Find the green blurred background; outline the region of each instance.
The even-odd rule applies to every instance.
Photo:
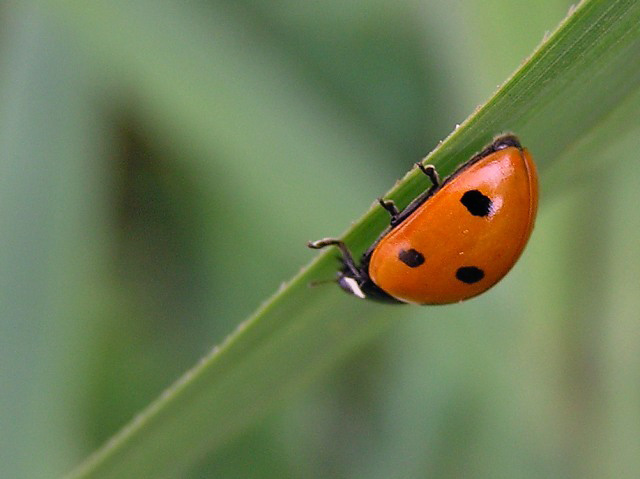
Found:
[[[263,1],[0,1],[0,421],[0,476],[10,478],[57,477],[94,450],[231,331],[264,300],[316,254],[303,247],[307,240],[340,233],[495,90],[566,14],[571,1],[439,0]],[[189,477],[289,478],[636,477],[640,467],[640,265],[637,202],[639,162],[623,161],[639,147],[636,134],[618,138],[586,170],[540,157],[542,198],[538,224],[525,255],[509,277],[489,293],[464,304],[438,308],[403,308],[391,333],[369,345],[194,469]]]

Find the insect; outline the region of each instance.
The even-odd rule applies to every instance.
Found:
[[[338,285],[345,291],[356,296],[391,303],[444,304],[458,302],[478,295],[495,285],[513,266],[523,251],[534,226],[538,201],[538,179],[535,165],[529,153],[514,135],[508,134],[499,137],[441,182],[434,166],[417,163],[418,168],[431,180],[431,186],[400,212],[391,200],[378,199],[379,203],[390,215],[390,225],[356,263],[345,243],[338,239],[328,238],[308,243],[309,248],[318,249],[333,245],[340,248],[342,267],[337,276]]]

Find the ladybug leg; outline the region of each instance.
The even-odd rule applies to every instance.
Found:
[[[399,214],[400,213],[394,202],[391,200],[385,200],[379,197],[378,201],[381,206],[391,215],[393,221]]]
[[[312,249],[321,249],[325,247],[334,245],[338,247],[342,254],[342,261],[344,265],[350,272],[354,278],[361,279],[362,276],[360,270],[356,264],[351,253],[348,249],[344,242],[338,239],[330,238],[325,238],[323,239],[307,243],[307,246]]]
[[[438,187],[440,184],[440,179],[438,173],[433,165],[424,165],[420,162],[415,163],[421,171],[427,176],[428,176],[432,183],[434,187]]]

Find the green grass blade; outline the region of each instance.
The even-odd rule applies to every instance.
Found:
[[[275,295],[220,346],[145,410],[128,426],[78,468],[71,477],[81,478],[160,477],[179,473],[205,454],[228,441],[294,390],[312,380],[316,374],[334,364],[357,346],[391,325],[398,308],[367,304],[342,295],[336,288],[308,288],[309,282],[333,276],[336,264],[334,251],[321,255]],[[445,174],[501,131],[515,131],[535,155],[542,169],[578,150],[599,127],[616,115],[628,100],[637,98],[640,75],[640,4],[632,1],[591,1],[582,3],[554,34],[547,39],[489,101],[471,116],[429,156],[429,160]],[[374,239],[385,223],[385,214],[374,208],[347,232],[346,238],[356,251],[361,250]],[[400,205],[405,204],[424,187],[417,172],[411,172],[389,193]],[[629,122],[617,121],[622,133]]]

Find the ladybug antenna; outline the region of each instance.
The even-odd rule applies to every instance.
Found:
[[[338,282],[337,278],[332,278],[334,279],[328,279],[312,281],[308,283],[309,288],[310,287],[314,287],[325,284],[330,283],[336,283]]]

